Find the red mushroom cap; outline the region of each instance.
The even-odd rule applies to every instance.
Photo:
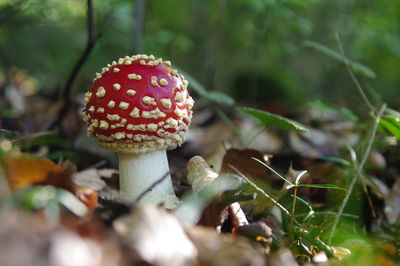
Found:
[[[86,107],[84,117],[84,121],[88,123],[88,135],[97,137],[99,144],[105,148],[119,152],[134,153],[144,153],[161,149],[172,149],[184,142],[185,134],[191,122],[193,101],[189,95],[187,89],[188,82],[171,67],[171,62],[160,59],[155,60],[154,56],[136,55],[131,57],[127,56],[102,69],[102,73],[97,73],[91,88],[85,95]]]

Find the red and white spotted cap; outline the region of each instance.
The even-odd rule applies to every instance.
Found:
[[[90,91],[85,94],[86,109],[83,120],[88,123],[88,135],[96,137],[102,147],[118,152],[135,153],[145,153],[161,149],[172,149],[182,144],[191,121],[192,109],[194,102],[187,92],[188,81],[172,67],[170,61],[164,61],[153,56],[141,55],[130,56],[115,61],[103,68],[101,73],[97,73]]]

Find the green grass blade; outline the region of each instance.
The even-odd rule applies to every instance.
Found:
[[[289,184],[289,185],[294,186],[294,184],[292,183],[276,171],[271,167],[262,161],[257,158],[253,157],[252,158],[252,159],[258,162],[267,168],[283,180]]]
[[[317,184],[319,185],[315,184],[300,184],[296,186],[299,187],[307,187],[314,188],[329,189],[346,190],[346,189],[340,187],[332,184]]]

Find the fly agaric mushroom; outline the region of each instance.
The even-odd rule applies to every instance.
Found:
[[[83,119],[88,123],[88,135],[96,137],[100,145],[105,148],[117,152],[119,157],[120,193],[122,198],[133,201],[164,176],[169,175],[162,182],[156,185],[140,200],[140,204],[158,204],[163,203],[166,208],[175,208],[180,202],[175,195],[170,178],[166,150],[175,148],[184,142],[185,134],[191,122],[193,101],[187,92],[188,81],[172,67],[170,61],[164,61],[153,56],[136,55],[131,57],[127,56],[115,61],[103,68],[101,73],[97,73],[90,90],[85,96],[86,107]]]

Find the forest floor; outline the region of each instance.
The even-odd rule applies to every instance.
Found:
[[[193,120],[184,146],[167,153],[175,191],[181,200],[181,206],[170,211],[160,206],[142,206],[120,200],[117,163],[115,154],[101,149],[94,140],[87,137],[81,120],[83,96],[76,97],[76,109],[72,108],[56,132],[43,130],[49,125],[60,105],[30,91],[29,83],[9,84],[6,90],[16,97],[4,99],[1,105],[8,107],[1,112],[1,131],[0,205],[1,209],[0,236],[0,265],[261,265],[397,265],[400,261],[400,179],[399,146],[396,138],[387,134],[380,125],[375,133],[376,116],[361,118],[346,109],[332,106],[318,101],[309,104],[296,114],[281,112],[281,116],[293,118],[303,124],[298,124],[293,121],[266,123],[271,117],[244,109],[239,110],[233,107],[213,108],[211,103],[200,99],[196,102]],[[353,178],[357,179],[350,194],[349,188]],[[344,209],[339,213],[345,199]]]

